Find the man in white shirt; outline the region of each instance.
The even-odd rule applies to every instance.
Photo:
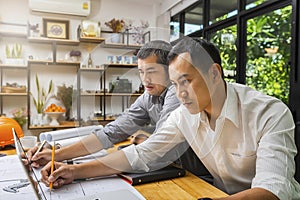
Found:
[[[145,44],[137,53],[138,63],[138,70],[142,83],[145,88],[145,92],[127,109],[115,120],[109,123],[102,128],[96,129],[89,135],[78,142],[55,150],[55,161],[69,160],[80,156],[84,156],[105,149],[111,148],[116,143],[122,142],[142,128],[148,125],[155,128],[154,133],[164,122],[172,111],[179,107],[180,102],[176,96],[175,89],[170,81],[168,71],[168,61],[167,57],[172,47],[170,43],[160,40],[154,40]],[[198,176],[210,176],[207,171],[193,151],[190,148],[175,162]],[[51,149],[46,148],[35,156],[34,155],[39,147],[34,147],[27,152],[27,156],[32,162],[32,166],[39,167],[47,163],[51,160]],[[181,149],[187,150],[188,143],[181,144]],[[159,166],[155,167],[165,166],[164,158],[162,158]],[[186,163],[181,164],[182,160]],[[169,152],[170,155],[175,153]]]
[[[279,100],[261,93],[243,85],[225,82],[223,76],[220,57],[217,49],[208,41],[188,38],[183,38],[172,50],[169,56],[169,70],[170,78],[176,88],[176,94],[182,103],[180,107],[173,111],[160,128],[146,141],[138,145],[133,145],[98,160],[87,163],[71,166],[56,162],[56,169],[51,176],[49,163],[42,169],[42,181],[48,186],[51,180],[56,188],[71,182],[75,179],[115,174],[124,171],[149,171],[156,167],[153,163],[163,157],[180,143],[187,141],[200,159],[214,177],[214,185],[231,195],[223,199],[249,199],[253,200],[264,199],[277,200],[300,199],[300,186],[294,178],[295,168],[294,158],[297,152],[294,139],[294,131],[295,127],[291,113],[285,104]]]

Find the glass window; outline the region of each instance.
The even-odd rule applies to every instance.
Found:
[[[210,13],[209,24],[211,24],[218,21],[226,19],[233,16],[237,15],[237,0],[225,0],[227,1],[221,0],[212,0],[214,1],[210,1]]]
[[[225,80],[229,82],[235,82],[236,68],[236,50],[237,52],[236,44],[236,40],[237,36],[236,31],[237,31],[236,24],[232,26],[228,27],[211,34],[210,35],[210,41],[216,45],[216,46],[219,50],[222,62],[223,71],[224,71]]]
[[[170,23],[170,41],[175,41],[173,40],[179,39],[180,33],[180,26],[179,15],[175,15],[177,16],[172,17]]]
[[[274,96],[282,100],[283,102],[288,103],[289,89],[289,76],[290,68],[289,64],[290,58],[291,32],[291,19],[292,7],[288,6],[284,8],[279,9],[267,14],[250,19],[247,22],[247,47],[246,84],[269,95]]]
[[[202,1],[198,3],[190,9],[185,12],[185,18],[184,31],[184,35],[188,35],[199,30],[203,29],[203,1]]]
[[[249,9],[250,9],[259,5],[265,2],[270,1],[268,0],[247,0],[246,3],[246,10]]]

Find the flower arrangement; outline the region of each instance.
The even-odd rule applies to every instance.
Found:
[[[130,29],[134,34],[132,34],[132,37],[134,41],[138,44],[144,44],[145,42],[144,34],[146,29],[149,27],[149,23],[146,21],[141,20],[141,25],[139,26],[131,26]]]
[[[39,79],[37,75],[36,76],[36,81],[37,93],[37,98],[35,98],[33,97],[34,106],[35,104],[37,111],[37,113],[41,114],[43,112],[43,108],[45,104],[48,99],[49,96],[52,91],[53,87],[53,84],[52,79],[49,83],[47,94],[45,90],[45,89],[40,87]],[[32,93],[31,94],[32,96]]]
[[[109,20],[111,21],[105,22],[105,25],[112,29],[112,32],[117,33],[121,32],[123,29],[125,25],[125,22],[122,20],[117,19],[113,18],[114,19]]]
[[[24,107],[20,107],[22,108],[17,108],[11,111],[12,116],[12,120],[13,118],[21,127],[25,124],[27,123],[27,118],[28,110]]]

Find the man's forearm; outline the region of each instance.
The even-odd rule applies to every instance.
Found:
[[[74,179],[92,178],[94,177],[110,175],[117,174],[126,171],[130,171],[131,167],[123,151],[117,151],[99,159],[90,162],[74,165],[75,169],[74,174]]]
[[[60,149],[56,150],[56,154],[55,156],[57,161],[61,161],[78,157],[88,155],[95,152],[99,151],[103,149],[102,146],[101,142],[98,139],[96,135],[92,134],[91,134],[79,141],[71,145],[69,145]]]

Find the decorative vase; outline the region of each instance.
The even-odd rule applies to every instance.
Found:
[[[40,126],[44,125],[43,120],[43,114],[42,113],[38,113],[37,116],[37,122],[39,126]]]
[[[121,35],[118,33],[112,33],[111,36],[111,42],[114,43],[121,43]]]

